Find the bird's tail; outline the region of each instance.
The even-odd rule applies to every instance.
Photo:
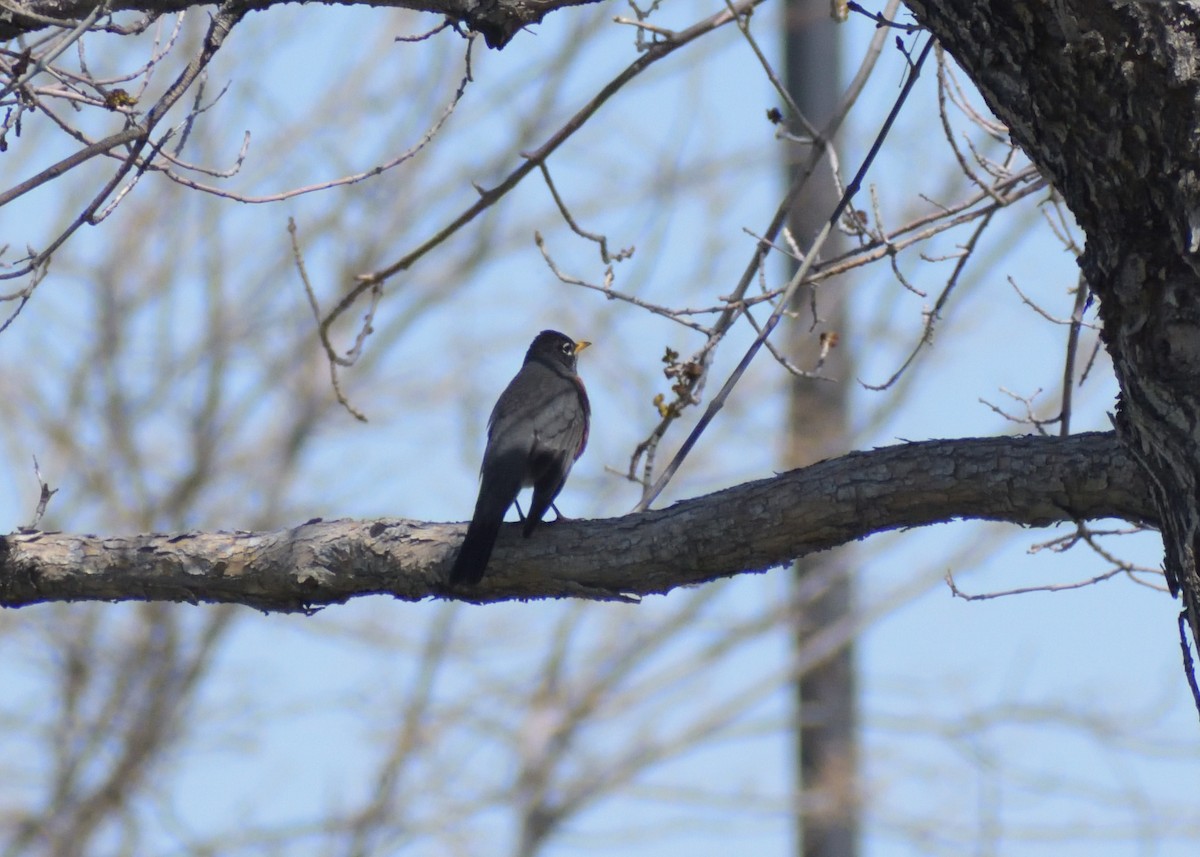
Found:
[[[450,584],[477,584],[482,578],[491,556],[504,516],[519,490],[519,484],[512,486],[492,484],[485,480],[481,488],[473,516],[461,547],[450,574]]]

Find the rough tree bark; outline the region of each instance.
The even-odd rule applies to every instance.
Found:
[[[1066,520],[1112,518],[1153,523],[1154,509],[1136,466],[1112,433],[1091,433],[1062,438],[1028,437],[928,441],[856,453],[656,510],[606,521],[576,521],[552,524],[525,541],[516,524],[505,527],[483,584],[452,592],[445,582],[464,527],[403,520],[310,522],[286,531],[158,534],[124,537],[23,532],[0,538],[0,606],[13,607],[48,601],[133,600],[240,603],[265,610],[302,611],[368,594],[389,594],[406,601],[446,595],[479,602],[554,597],[624,599],[765,569],[878,532],[972,517],[1041,527]]]
[[[489,47],[502,49],[522,28],[539,23],[548,14],[562,8],[599,2],[595,0],[327,0],[330,4],[400,8],[440,14],[483,35]],[[88,16],[97,8],[96,0],[13,0],[0,9],[0,42],[65,22],[69,25]],[[109,0],[106,12],[135,11],[154,16],[172,13],[204,4],[191,0]],[[217,4],[223,7],[234,7],[242,12],[263,10],[298,0],[246,0]]]
[[[1121,393],[1116,422],[1121,441],[1140,463],[1162,522],[1166,577],[1173,592],[1181,593],[1194,637],[1200,642],[1200,578],[1197,574],[1197,553],[1200,549],[1200,254],[1200,16],[1200,6],[1194,3],[1097,0],[1015,3],[1010,0],[910,0],[909,6],[973,80],[995,114],[1008,124],[1012,136],[1062,195],[1088,239],[1080,264],[1089,287],[1099,300],[1103,339],[1112,358]]]

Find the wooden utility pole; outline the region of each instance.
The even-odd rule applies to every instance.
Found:
[[[859,828],[856,680],[853,648],[847,641],[796,680],[795,730],[797,757],[797,853],[803,857],[857,857]],[[854,375],[848,349],[846,282],[837,280],[821,285],[815,301],[819,316],[814,325],[812,290],[800,289],[794,307],[801,316],[789,325],[789,351],[797,365],[808,370],[816,364],[822,336],[837,336],[842,345],[831,349],[821,372],[834,382],[792,378],[785,464],[795,468],[847,452],[849,386]],[[785,83],[801,111],[816,128],[824,127],[833,112],[840,92],[839,26],[830,16],[830,0],[790,0],[786,6]],[[793,567],[793,641],[799,656],[825,640],[854,610],[852,551],[844,549],[804,558]],[[821,164],[790,215],[790,228],[799,246],[806,248],[833,210],[839,198],[827,164]],[[810,155],[810,147],[798,142],[790,148],[789,175]],[[837,252],[837,233],[828,240],[822,255],[829,257]]]

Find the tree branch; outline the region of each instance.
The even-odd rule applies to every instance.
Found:
[[[514,527],[504,527],[488,574],[480,586],[451,591],[444,582],[464,527],[398,519],[370,521],[312,521],[294,528],[269,532],[198,532],[111,537],[23,531],[0,539],[0,606],[15,607],[48,601],[135,600],[238,603],[271,611],[304,611],[369,594],[390,594],[407,602],[437,596],[479,601],[571,597],[605,600],[652,594],[785,564],[795,558],[884,531],[970,518],[1044,527],[1061,521],[1110,518],[1153,523],[1154,507],[1136,464],[1123,450],[1113,432],[1066,437],[1026,437],[924,441],[859,452],[656,510],[615,519],[563,522],[547,526],[525,541]]]
[[[359,5],[383,8],[401,8],[443,15],[450,19],[464,24],[483,35],[489,47],[501,49],[523,28],[538,23],[548,14],[559,9],[592,3],[600,0],[496,0],[492,2],[475,2],[471,0],[329,0],[333,5]],[[0,9],[0,42],[46,28],[50,21],[61,21],[64,27],[87,16],[96,6],[95,0],[7,0]],[[134,11],[156,16],[180,11],[206,4],[189,0],[112,0],[107,7],[110,12]],[[295,0],[248,0],[245,5],[246,10],[263,10]]]

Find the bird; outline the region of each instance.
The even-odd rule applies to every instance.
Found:
[[[590,404],[583,381],[577,373],[577,356],[592,343],[575,340],[556,330],[543,330],[534,338],[525,355],[523,365],[499,397],[489,418],[478,498],[466,534],[448,578],[453,585],[476,584],[482,579],[505,515],[523,487],[534,488],[529,513],[524,516],[523,536],[528,538],[561,491],[574,464],[587,446],[590,424]]]

